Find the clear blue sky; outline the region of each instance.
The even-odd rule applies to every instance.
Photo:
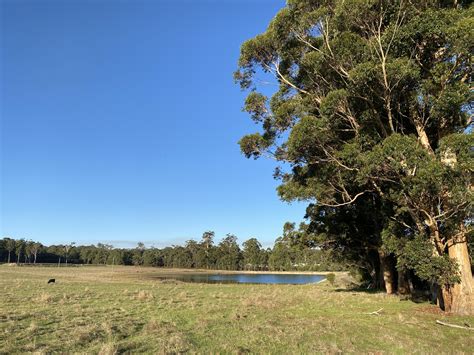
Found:
[[[81,244],[104,242],[120,246],[129,246],[141,241],[148,245],[162,246],[182,243],[190,238],[199,239],[204,230],[214,230],[219,238],[228,233],[236,234],[240,242],[254,235],[267,247],[280,235],[284,221],[301,221],[306,207],[302,204],[289,205],[279,200],[275,190],[278,183],[272,179],[273,161],[247,160],[240,154],[237,142],[242,135],[255,131],[256,127],[241,109],[245,95],[233,81],[241,43],[264,30],[284,1],[266,0],[243,1],[113,0],[1,0],[1,236],[38,240],[46,244],[76,241]]]

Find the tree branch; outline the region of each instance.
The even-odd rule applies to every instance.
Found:
[[[318,202],[319,205],[330,207],[340,207],[342,206],[351,204],[356,201],[358,197],[359,197],[367,192],[371,192],[371,190],[366,190],[356,195],[347,202],[336,204],[326,204],[319,201]]]

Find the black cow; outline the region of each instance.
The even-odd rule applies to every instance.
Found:
[[[49,279],[48,283],[47,281],[48,284],[53,283],[55,283],[55,279]]]

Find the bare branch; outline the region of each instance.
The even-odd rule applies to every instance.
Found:
[[[273,62],[275,71],[279,78],[285,83],[296,90],[302,93],[309,95],[310,93],[305,90],[298,87],[294,84],[289,81],[280,71],[278,62]]]
[[[336,163],[340,166],[347,170],[352,171],[359,171],[359,169],[357,168],[353,168],[349,167],[344,164],[339,160],[327,151],[327,149],[322,145],[320,145],[320,146],[327,156],[332,160],[329,161],[333,161]]]
[[[469,326],[461,326],[444,322],[440,321],[441,320],[436,320],[436,323],[441,325],[450,327],[455,328],[469,330],[474,331],[474,328],[473,328]]]
[[[379,310],[372,312],[367,313],[365,314],[372,315],[378,315],[379,317],[381,310],[382,312],[383,308],[380,308]]]
[[[356,201],[358,197],[359,197],[367,192],[371,192],[371,190],[366,190],[356,195],[347,202],[336,204],[330,204],[320,203],[322,202],[318,201],[318,204],[329,207],[340,207],[342,206],[351,204]]]

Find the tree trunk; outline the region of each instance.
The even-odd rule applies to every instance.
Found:
[[[390,257],[383,251],[379,249],[380,264],[385,286],[386,294],[392,294],[396,292],[396,289],[394,273],[394,266]]]
[[[404,271],[399,271],[398,274],[398,294],[403,295],[407,295],[411,294],[410,280],[409,277],[408,272]]]
[[[433,150],[431,147],[428,136],[426,132],[422,123],[417,119],[415,119],[414,122],[415,127],[417,131],[418,137],[419,140],[422,146],[432,155],[433,155]]]
[[[459,266],[460,282],[451,286],[443,287],[442,292],[445,311],[460,315],[474,315],[474,284],[471,269],[471,265],[467,245],[467,240],[463,236],[463,240],[451,243],[448,247],[449,256],[457,262]]]
[[[369,287],[373,287],[375,289],[384,289],[384,284],[383,275],[380,258],[379,254],[377,249],[376,249],[368,253],[370,260],[367,266],[367,270],[369,275],[371,279],[371,284],[370,282]]]
[[[10,252],[9,250],[8,255],[8,265],[10,262],[11,250]]]
[[[378,268],[376,271],[376,279],[375,288],[378,289],[385,289],[384,275],[383,270],[382,261],[380,260],[378,267]]]

